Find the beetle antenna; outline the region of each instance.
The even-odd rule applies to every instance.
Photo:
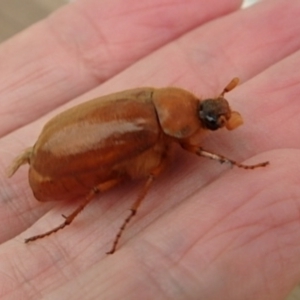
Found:
[[[238,79],[240,78],[237,77],[233,78],[230,82],[224,89],[220,95],[220,97],[224,97],[224,95],[228,92],[232,90],[238,85],[240,80]]]

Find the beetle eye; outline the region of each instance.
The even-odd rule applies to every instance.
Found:
[[[230,117],[231,112],[227,101],[223,98],[218,98],[216,99],[208,99],[200,102],[199,112],[198,110],[199,117],[203,127],[208,129],[211,130],[216,130],[223,127],[226,123],[227,121]]]
[[[218,123],[218,117],[214,115],[206,114],[202,111],[200,111],[200,120],[204,123],[205,127],[211,130],[217,130],[219,128]]]

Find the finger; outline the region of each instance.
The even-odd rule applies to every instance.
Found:
[[[126,82],[130,86],[128,82],[129,78],[133,78],[132,82],[139,83],[144,83],[147,73],[148,75],[148,80],[154,83],[159,81],[163,82],[159,85],[168,85],[173,82],[182,86],[190,87],[201,86],[196,88],[199,90],[202,86],[204,91],[209,90],[210,86],[204,87],[205,82],[197,81],[201,74],[193,74],[193,77],[188,76],[190,83],[185,83],[187,76],[178,78],[173,76],[177,76],[170,66],[171,65],[181,70],[179,62],[185,61],[180,55],[176,56],[179,51],[174,51],[174,46],[170,45],[133,67],[125,73],[119,76],[112,81],[100,88],[92,92],[98,95],[113,88],[114,82],[118,86],[126,85]],[[9,195],[8,199],[14,199],[11,201],[16,201],[17,205],[11,204],[14,207],[19,207],[19,205],[24,205],[23,211],[33,210],[36,206],[40,206],[40,204],[31,200],[33,198],[29,188],[25,169],[23,168],[14,180],[18,184],[18,188],[11,188],[9,181],[3,181],[3,187],[4,195]],[[236,147],[236,142],[230,143],[231,141],[227,143],[220,142],[219,138],[223,135],[226,136],[226,140],[230,135],[228,134],[218,133],[210,136],[216,136],[218,147],[207,147],[205,148],[217,151],[229,157],[228,153],[235,159],[248,157],[263,150],[263,148],[256,147],[256,143],[252,144],[247,135],[243,135],[239,140],[239,147]],[[34,125],[34,127],[28,127],[2,140],[2,145],[1,149],[6,149],[9,159],[5,158],[5,152],[3,156],[3,164],[6,164],[11,158],[10,153],[17,151],[23,147],[24,148],[29,145],[15,145],[13,141],[20,139],[28,142],[31,140],[34,144],[34,136],[37,136],[41,126],[44,121],[42,121]],[[248,14],[240,19],[235,18],[235,22],[241,22],[243,19],[249,22],[247,29],[254,35],[257,29],[255,19],[254,17],[257,12],[256,11],[248,10]],[[206,179],[203,183],[210,180],[216,176],[219,172],[220,168],[215,168],[213,172],[209,171],[211,166],[206,162],[201,162],[201,167],[208,172],[204,172]],[[263,62],[266,57],[272,56],[271,54],[274,50],[272,47],[266,48],[260,53],[257,52],[257,59]],[[225,24],[218,23],[217,27],[223,29],[223,25],[228,27],[227,23],[231,24],[230,32],[234,35],[236,26],[235,23],[229,22],[226,17],[224,20]],[[274,17],[269,9],[265,9],[261,3],[261,7],[265,13],[260,15],[261,19],[268,20]],[[286,26],[278,33],[278,40],[281,40],[285,37],[291,35],[291,29],[284,29],[288,26]],[[10,205],[5,205],[1,211],[4,217],[12,214],[6,210],[12,211]],[[169,61],[170,65],[168,66],[165,65],[161,70],[157,62],[164,64],[166,60],[166,54],[169,58],[174,57],[174,61]],[[228,69],[221,65],[225,60],[221,58],[219,61],[222,70],[222,78],[227,72],[228,78],[230,75]],[[272,28],[270,28],[264,32],[264,37],[266,41],[271,36],[273,40]],[[182,70],[193,73],[194,69],[189,71],[190,64],[183,63]],[[197,42],[203,45],[210,41],[211,37],[206,35],[204,39]],[[12,233],[16,233],[16,230],[20,230],[24,229],[24,224],[23,227],[13,226],[10,229]],[[276,1],[276,8],[283,8],[285,1]],[[199,64],[199,68],[195,68],[197,72],[203,71],[202,75],[209,69],[206,65],[202,70]],[[32,220],[31,217],[27,217],[23,215],[24,220],[22,220],[18,223],[27,224],[28,219]],[[292,18],[285,16],[287,17],[281,19],[282,25],[286,22],[287,24]],[[264,138],[252,129],[255,135],[256,139]],[[286,54],[291,51],[291,47],[286,42],[287,46]],[[291,13],[297,11],[297,6],[296,2],[292,2],[296,4]],[[237,138],[236,132],[230,133],[233,138]],[[24,193],[21,191],[27,191],[26,196],[30,198],[24,199]],[[213,65],[215,62],[215,58],[208,61]],[[241,157],[233,155],[232,154],[242,153]],[[78,98],[75,102],[83,101],[83,98]],[[198,169],[199,165],[195,164],[193,168]],[[154,71],[157,76],[151,77]],[[212,144],[208,143],[208,146],[215,145],[214,141]],[[243,68],[248,66],[241,66],[241,73]],[[140,74],[140,78],[138,79],[136,74]],[[292,30],[298,31],[294,26]],[[218,38],[213,39],[219,43]],[[148,73],[145,70],[146,66],[149,71]],[[186,165],[190,168],[192,163]],[[222,41],[227,43],[227,38]],[[28,208],[29,201],[32,205]],[[270,5],[267,1],[264,5]],[[217,77],[216,82],[221,81]],[[234,149],[235,152],[229,152]],[[185,50],[189,53],[188,48]],[[255,76],[255,72],[251,75]],[[221,144],[223,148],[219,148]],[[248,16],[249,19],[244,19]],[[248,94],[251,95],[251,90]],[[243,14],[245,12],[239,12]],[[219,36],[222,36],[221,32]],[[161,77],[160,73],[163,73]],[[209,177],[208,174],[212,174]],[[253,133],[251,133],[253,138]]]
[[[193,28],[214,18],[238,8],[240,0],[215,1],[165,1],[109,0],[103,1],[89,0],[74,2],[57,11],[48,18],[36,24],[10,40],[2,44],[0,48],[1,76],[0,88],[1,106],[1,123],[0,134],[3,135],[33,120],[57,106],[107,80],[137,60]]]
[[[197,94],[218,94],[233,77],[238,76],[244,82],[296,51],[300,48],[299,28],[294,25],[293,19],[298,17],[300,13],[300,5],[298,1],[287,2],[283,0],[274,1],[264,1],[245,10],[236,11],[232,14],[209,23],[187,34],[165,47],[158,53],[141,61],[126,72],[126,76],[121,74],[112,81],[105,83],[96,93],[104,89],[107,92],[111,92],[116,83],[120,90],[138,85],[154,86],[179,85],[193,91]],[[274,21],[282,30],[275,32],[273,25]],[[275,15],[281,15],[280,20],[273,20]]]
[[[117,299],[127,294],[128,287],[130,287],[130,298],[183,299],[223,299],[225,294],[227,299],[236,299],[255,298],[267,300],[283,299],[298,281],[299,275],[298,267],[300,254],[298,242],[300,235],[297,208],[300,197],[298,187],[291,183],[287,178],[299,178],[299,169],[296,164],[300,157],[299,151],[293,151],[289,157],[282,151],[267,154],[277,162],[273,170],[264,169],[259,174],[245,173],[241,169],[230,172],[210,185],[190,197],[161,218],[159,218],[129,242],[131,247],[124,246],[112,256],[85,269],[79,276],[47,294],[46,299],[53,299],[68,295],[69,291],[75,289],[79,281],[85,288],[78,290],[77,299],[82,299],[83,295],[88,298],[92,295],[100,295],[105,298]],[[278,181],[290,189],[288,193],[278,185]],[[118,289],[109,288],[120,282],[120,278],[124,278]],[[129,270],[134,270],[130,276],[126,276]]]
[[[119,91],[140,86],[154,86],[161,87],[173,85],[185,88],[200,96],[215,95],[219,94],[232,78],[238,75],[241,79],[242,83],[251,78],[298,50],[300,46],[299,28],[294,25],[293,21],[300,13],[300,2],[292,0],[288,6],[284,0],[277,0],[273,1],[265,1],[248,9],[239,11],[209,23],[196,29],[141,60],[124,72],[89,92],[79,97],[74,101],[54,112],[50,116],[72,105],[116,91],[116,85]],[[274,15],[282,15],[277,22],[281,29],[275,33],[274,26],[267,26],[274,21]],[[244,24],[240,28],[237,24]],[[279,13],[284,10],[284,14]]]

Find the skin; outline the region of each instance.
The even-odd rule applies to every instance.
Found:
[[[1,152],[0,251],[0,295],[3,299],[133,299],[284,299],[300,279],[300,226],[299,217],[300,195],[299,181],[300,175],[299,105],[300,83],[300,27],[294,25],[300,14],[300,2],[296,0],[267,0],[245,11],[238,11],[239,1],[153,1],[121,0],[110,1],[83,0],[74,2],[0,46],[1,82],[1,136],[0,145]],[[101,195],[91,203],[69,228],[42,240],[26,245],[23,238],[48,230],[61,222],[60,214],[72,211],[80,202],[40,203],[34,199],[29,187],[25,165],[10,181],[5,176],[5,170],[13,158],[25,148],[34,143],[44,123],[62,110],[94,97],[125,89],[141,86],[179,86],[202,96],[216,96],[234,76],[241,77],[242,84],[226,96],[232,108],[243,115],[244,125],[230,133],[224,130],[208,135],[201,144],[204,148],[245,163],[256,163],[267,160],[272,164],[266,168],[248,171],[229,167],[179,150],[174,153],[174,161],[155,183],[134,219],[123,236],[117,251],[113,256],[106,256],[118,228],[138,194],[143,182],[130,182]]]

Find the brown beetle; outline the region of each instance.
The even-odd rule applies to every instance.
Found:
[[[182,148],[195,154],[223,162],[228,162],[241,168],[250,169],[266,166],[268,161],[254,165],[243,165],[225,157],[203,150],[199,145],[199,139],[205,130],[216,130],[223,127],[232,130],[243,123],[240,114],[231,110],[224,94],[237,86],[239,80],[235,77],[217,98],[201,100],[186,90],[171,87],[158,89],[150,88],[141,88],[129,90],[109,95],[83,103],[58,115],[47,123],[34,146],[27,149],[15,159],[9,171],[9,176],[13,175],[22,164],[29,163],[29,182],[35,197],[40,201],[54,201],[75,199],[81,197],[85,197],[84,202],[57,227],[45,233],[28,238],[25,242],[33,241],[51,234],[70,224],[74,219],[94,197],[98,193],[107,190],[128,179],[145,178],[146,182],[140,194],[131,208],[131,212],[122,225],[108,254],[114,253],[122,233],[131,219],[136,213],[139,206],[146,195],[153,181],[165,168],[171,147],[173,143],[181,144]]]

